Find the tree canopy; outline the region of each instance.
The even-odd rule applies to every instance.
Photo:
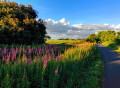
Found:
[[[89,35],[87,39],[86,40],[86,41],[91,42],[98,42],[102,43],[107,41],[116,43],[120,43],[120,32],[116,32],[113,30],[110,30],[106,31],[98,31],[97,34],[93,34],[95,33]]]
[[[41,19],[36,20],[37,16],[37,11],[33,9],[31,5],[28,5],[27,7],[23,4],[18,5],[17,3],[13,1],[11,2],[6,2],[0,1],[0,43],[10,44],[14,43],[21,44],[26,44],[39,43],[39,44],[44,42],[44,39],[46,32],[45,22]]]
[[[117,37],[115,31],[111,30],[107,30],[109,31],[98,31],[97,35],[100,41],[101,42],[110,41],[111,42],[115,42],[115,40]]]

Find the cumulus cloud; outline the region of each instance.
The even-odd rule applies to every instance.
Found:
[[[46,20],[47,24],[47,32],[50,33],[55,33],[53,32],[62,33],[66,33],[70,26],[68,25],[70,24],[68,20],[67,22],[64,18],[59,21],[57,21],[55,22],[54,20],[50,19]]]
[[[71,26],[70,27],[70,22],[68,21],[64,18],[58,21],[55,21],[51,19],[46,20],[47,24],[46,27],[47,25],[47,29],[46,29],[49,36],[51,36],[52,39],[67,38],[75,38],[73,39],[80,38],[85,38],[92,33],[97,33],[97,31],[106,30],[112,30],[119,31],[120,29],[120,24],[118,25],[101,24],[75,24]]]

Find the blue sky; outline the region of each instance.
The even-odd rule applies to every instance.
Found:
[[[115,24],[115,25],[119,24],[120,20],[120,0],[13,0],[18,3],[22,3],[26,5],[29,4],[30,4],[34,7],[33,8],[39,12],[38,17],[38,18],[47,19],[52,18],[50,19],[57,20],[55,21],[62,19],[60,18],[64,18],[70,21],[71,25],[73,24],[77,24],[81,23],[86,24],[105,24],[103,23],[111,24]]]
[[[67,37],[74,36],[74,38],[80,38],[87,37],[90,33],[94,33],[100,30],[102,30],[101,28],[103,28],[103,30],[109,30],[109,29],[118,30],[120,29],[120,0],[13,0],[16,2],[19,4],[20,3],[27,5],[28,4],[32,5],[33,8],[39,12],[38,14],[38,18],[43,18],[41,19],[47,20],[48,24],[47,27],[48,35],[55,37],[56,37],[57,35]],[[82,34],[84,33],[85,34],[80,37],[79,35],[77,36],[76,36],[78,31]],[[68,34],[73,31],[75,32],[75,30],[77,30],[75,34],[73,35]],[[62,31],[62,30],[67,32],[57,32],[58,29]],[[89,33],[86,33],[82,31],[89,31]],[[56,36],[54,35],[55,33],[53,33],[55,30],[56,32]],[[79,25],[79,24],[83,24],[84,25]],[[104,25],[105,24],[109,24],[108,25]],[[8,0],[11,1],[13,1],[12,0]],[[99,25],[102,24],[104,24],[103,25]],[[91,25],[94,24],[96,25]],[[60,38],[62,37],[57,37]]]

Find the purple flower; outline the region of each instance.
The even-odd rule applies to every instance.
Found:
[[[47,59],[44,59],[43,62],[43,66],[45,66],[46,68],[47,64]]]
[[[56,69],[55,72],[55,74],[58,74],[58,69]]]
[[[10,59],[10,52],[8,56],[7,54],[7,58]]]
[[[50,56],[50,59],[53,59],[53,56]]]
[[[11,57],[12,61],[14,60],[14,56]]]
[[[49,55],[45,55],[45,58],[48,59],[49,59]]]
[[[23,53],[25,49],[24,48],[23,46]]]
[[[36,59],[36,62],[40,61],[39,60],[38,56]]]
[[[21,52],[22,48],[22,46],[20,46],[20,48],[19,52]]]
[[[3,51],[3,52],[5,55],[7,51],[6,47]]]
[[[62,56],[60,54],[57,58],[57,62],[58,61],[60,60]]]
[[[40,52],[39,50],[39,54],[40,56]]]
[[[33,48],[30,50],[33,51]]]
[[[5,61],[5,58],[3,56],[2,60]]]
[[[19,64],[20,60],[20,59],[18,59],[17,61]]]
[[[42,51],[42,49],[39,50]]]
[[[31,60],[29,59],[27,59],[27,64],[30,65]]]

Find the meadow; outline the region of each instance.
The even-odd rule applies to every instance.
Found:
[[[97,47],[95,43],[86,43],[88,42],[81,43],[77,43],[81,41],[79,41],[65,40],[67,41],[59,40],[47,40],[45,44],[37,45],[29,45],[31,46],[25,45],[0,45],[0,72],[0,87],[3,88],[100,88],[102,87],[103,75],[103,63],[101,59],[100,52]]]

